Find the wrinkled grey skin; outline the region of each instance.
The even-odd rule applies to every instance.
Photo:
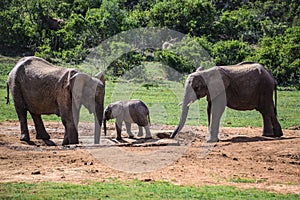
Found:
[[[147,107],[142,101],[138,100],[126,100],[124,101],[118,101],[110,104],[105,108],[104,115],[103,124],[104,122],[104,133],[106,136],[106,121],[111,119],[116,118],[116,122],[115,122],[117,133],[117,140],[121,140],[121,134],[122,122],[124,121],[125,123],[127,132],[130,138],[133,138],[134,136],[131,131],[131,123],[135,123],[138,125],[139,129],[138,135],[140,138],[143,134],[143,130],[142,127],[144,127],[146,132],[146,137],[144,138],[148,139],[151,138],[151,134],[149,128],[150,119],[149,115],[149,111]]]
[[[199,69],[195,72],[189,75],[186,81],[185,90],[182,106],[182,111],[180,121],[175,131],[172,133],[171,138],[174,138],[178,132],[182,129],[185,123],[189,109],[189,105],[198,99],[207,96],[208,106],[207,104],[208,126],[208,133],[207,142],[217,142],[218,140],[219,127],[220,119],[224,111],[226,106],[236,110],[250,110],[255,109],[261,113],[263,120],[263,136],[274,137],[280,137],[283,135],[281,127],[276,116],[276,108],[273,101],[273,92],[276,87],[275,81],[271,74],[260,64],[251,62],[244,62],[236,65],[228,66],[219,66],[206,70]]]
[[[89,110],[89,112],[94,114],[95,122],[95,143],[99,143],[101,126],[103,115],[103,105],[105,90],[104,77],[102,72],[95,77],[91,77],[74,69],[63,68],[55,66],[40,58],[36,57],[23,57],[16,65],[9,74],[7,85],[11,91],[16,111],[19,119],[21,130],[20,141],[30,141],[27,123],[27,110],[31,115],[35,125],[37,139],[42,139],[47,140],[51,138],[46,131],[42,120],[41,115],[55,114],[60,116],[65,129],[64,137],[62,145],[74,144],[78,144],[78,125],[80,108],[82,104]]]

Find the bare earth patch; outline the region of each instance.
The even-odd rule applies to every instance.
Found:
[[[174,141],[165,138],[176,127],[163,125],[153,125],[150,130],[157,133],[153,140],[130,140],[125,137],[123,143],[115,143],[112,136],[110,142],[107,146],[114,146],[122,152],[130,152],[134,155],[139,153],[147,155],[154,154],[163,148],[170,148],[165,155],[175,156],[173,150],[187,144],[186,149],[169,163],[149,172],[127,172],[111,167],[107,160],[96,158],[94,153],[90,153],[92,148],[100,151],[103,147],[81,144],[62,148],[61,143],[63,137],[64,129],[60,122],[46,122],[45,125],[53,141],[58,146],[48,146],[41,140],[35,140],[35,131],[31,121],[30,124],[31,143],[20,142],[19,138],[20,134],[18,122],[2,122],[0,126],[0,182],[32,182],[47,181],[81,183],[89,181],[108,181],[111,177],[123,180],[138,179],[144,181],[152,181],[161,180],[182,185],[229,185],[241,188],[255,188],[282,193],[300,193],[300,130],[284,130],[284,135],[281,139],[261,137],[261,128],[223,128],[220,137],[221,141],[213,145],[205,144],[206,127],[186,126]],[[85,132],[92,133],[94,125],[82,123],[79,128],[83,134],[80,140],[83,141],[85,137]],[[150,160],[141,162],[146,168],[155,164]],[[107,126],[110,134],[115,132],[112,124]],[[122,163],[116,163],[125,166],[127,161],[131,164],[131,160],[122,159]],[[105,158],[115,158],[113,152]]]

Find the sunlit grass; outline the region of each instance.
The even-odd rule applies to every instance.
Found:
[[[223,199],[221,200],[230,199],[277,199],[299,199],[299,195],[293,194],[278,194],[251,189],[243,190],[228,186],[203,186],[199,187],[189,186],[181,186],[175,185],[165,182],[158,181],[154,182],[144,182],[136,180],[132,181],[120,181],[113,179],[107,179],[107,182],[87,182],[84,184],[58,183],[49,182],[31,183],[0,183],[0,196],[4,199]]]

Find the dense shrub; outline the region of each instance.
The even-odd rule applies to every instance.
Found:
[[[89,53],[89,49],[95,47],[108,38],[123,31],[141,27],[165,27],[188,35],[197,43],[203,47],[218,65],[225,65],[237,63],[246,60],[252,60],[264,64],[274,75],[280,85],[291,85],[299,87],[299,46],[300,6],[297,0],[282,1],[278,0],[244,0],[240,1],[236,0],[153,0],[148,1],[138,0],[59,0],[33,0],[29,1],[13,0],[2,0],[0,4],[0,54],[9,55],[35,55],[43,57],[49,60],[55,57],[74,64],[82,62]],[[192,61],[183,57],[190,52],[197,54],[197,45],[190,43],[185,46],[180,46],[182,52],[162,51],[152,52],[156,55],[155,60],[162,62],[182,72],[188,73],[198,66],[202,65],[209,66],[211,62],[201,49],[198,55],[191,55]],[[132,52],[127,55],[123,55],[111,65],[112,74],[121,74],[139,64],[147,58],[139,52]]]
[[[216,43],[213,45],[213,49],[211,55],[214,59],[214,62],[218,65],[226,65],[235,64],[245,60],[245,59],[250,53],[254,51],[254,50],[249,44],[245,42],[241,42],[237,40],[230,40],[226,41],[220,41]]]
[[[300,37],[300,26],[295,26],[295,27],[287,29],[284,34],[273,37],[266,37],[262,38],[258,45],[257,51],[255,51],[253,56],[250,56],[250,59],[259,62],[268,68],[272,73],[276,79],[279,84],[285,86],[289,85],[293,85],[300,89]]]

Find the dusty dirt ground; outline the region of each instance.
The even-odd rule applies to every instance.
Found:
[[[146,152],[145,157],[149,154],[154,154],[161,148],[166,148],[165,144],[169,144],[170,149],[166,151],[166,155],[175,155],[171,148],[179,148],[186,140],[187,148],[170,162],[149,172],[125,172],[110,166],[106,161],[95,157],[89,149],[100,150],[104,147],[82,144],[65,147],[61,146],[64,130],[61,122],[46,122],[45,126],[53,142],[57,143],[57,146],[48,146],[41,140],[36,140],[33,124],[29,121],[32,142],[28,143],[19,141],[19,122],[1,122],[0,127],[0,182],[30,182],[49,181],[62,182],[85,183],[89,181],[108,181],[112,178],[123,180],[130,180],[135,178],[144,181],[153,181],[160,180],[182,185],[229,185],[241,188],[254,188],[281,193],[300,193],[300,131],[298,126],[293,130],[284,130],[284,135],[281,139],[261,137],[261,128],[223,128],[220,134],[220,141],[214,145],[205,144],[206,127],[185,127],[182,133],[177,137],[177,141],[157,138],[152,140],[131,140],[139,142],[135,145],[128,145],[128,143],[120,143],[118,147],[113,143],[105,146],[113,145],[122,152],[130,152],[134,155],[142,155]],[[152,125],[151,130],[159,130],[156,136],[165,137],[176,127],[163,125]],[[92,132],[93,126],[89,124],[81,124],[79,129],[85,132]],[[118,158],[113,152],[105,153],[108,160]],[[119,165],[125,166],[127,162],[131,164],[131,160],[123,159]],[[143,162],[144,167],[153,166],[150,160]],[[113,124],[108,124],[109,134],[114,132]],[[190,142],[187,138],[192,138]]]

